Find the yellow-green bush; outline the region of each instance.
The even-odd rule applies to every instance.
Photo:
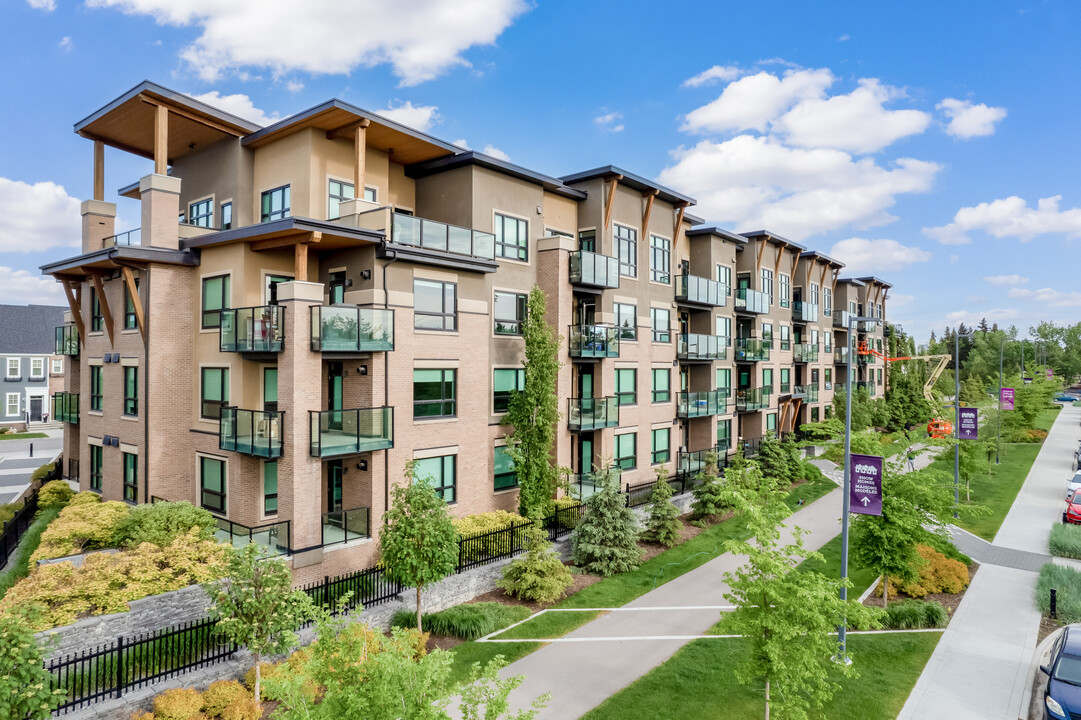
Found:
[[[568,508],[572,508],[581,504],[578,499],[568,496],[558,498],[554,501],[555,509],[558,514],[557,517],[560,526],[566,529],[574,529],[578,524],[580,517],[579,513],[573,512],[559,512]]]
[[[75,494],[68,504],[69,505],[96,504],[101,502],[101,497],[98,493],[90,491],[84,491]]]
[[[220,716],[221,720],[259,720],[263,712],[251,696],[243,698],[237,698],[225,708]]]
[[[175,688],[166,691],[157,696],[153,703],[155,720],[195,720],[203,718],[202,712],[203,700],[201,693],[193,688]]]
[[[209,718],[219,718],[228,706],[238,699],[253,700],[252,693],[236,680],[223,680],[212,683],[203,694],[203,710]]]
[[[117,527],[127,516],[130,510],[128,505],[120,501],[100,502],[83,502],[65,507],[55,521],[42,533],[40,546],[31,557],[32,563],[45,559],[63,557],[95,549],[110,547],[113,543]]]
[[[52,480],[42,486],[38,494],[38,499],[39,507],[45,508],[49,507],[66,505],[71,500],[75,493],[67,482],[62,480]]]
[[[463,536],[468,536],[500,530],[525,521],[523,517],[515,513],[500,510],[469,515],[452,520],[456,530]]]
[[[929,594],[943,593],[948,594],[958,594],[969,585],[969,570],[962,562],[950,558],[928,546],[918,545],[917,550],[924,563],[918,568],[919,576],[915,582],[898,584],[895,579],[890,578],[890,590],[892,594],[898,590],[914,598],[922,598]]]

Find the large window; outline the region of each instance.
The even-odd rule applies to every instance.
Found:
[[[217,459],[200,456],[199,461],[200,489],[200,498],[201,506],[212,512],[220,514],[226,514],[226,492],[225,461]]]
[[[731,390],[731,368],[718,368],[716,371],[716,388],[719,390]]]
[[[725,420],[718,420],[717,427],[717,445],[723,449],[727,449],[731,447],[731,419]]]
[[[104,328],[104,317],[102,311],[101,303],[96,288],[90,288],[91,313],[90,332],[102,332]]]
[[[5,415],[8,417],[14,417],[19,415],[20,411],[20,393],[5,393]]]
[[[787,325],[780,325],[780,350],[787,351],[791,349],[790,341],[790,336],[791,328]]]
[[[715,334],[720,337],[725,339],[726,346],[731,343],[731,318],[719,316],[715,318]]]
[[[776,434],[777,428],[777,413],[770,413],[766,415],[766,430],[771,433]]]
[[[785,394],[791,391],[790,380],[790,368],[780,368],[780,393]]]
[[[266,461],[263,467],[263,499],[264,505],[263,512],[265,516],[276,515],[278,508],[278,463],[275,461]]]
[[[137,326],[137,320],[135,304],[138,300],[138,295],[133,298],[125,282],[124,289],[125,310],[124,313],[124,329],[135,329]],[[134,279],[136,289],[136,293],[138,293],[139,282],[139,278]]]
[[[221,230],[227,230],[232,229],[233,221],[233,206],[231,202],[221,204],[220,210],[221,214]]]
[[[201,402],[200,417],[217,420],[221,417],[221,410],[228,405],[229,397],[229,368],[201,368]]]
[[[666,343],[670,342],[670,310],[661,308],[651,308],[652,341],[659,343]]]
[[[818,304],[819,300],[819,285],[812,283],[810,286],[810,303],[816,305]]]
[[[19,378],[21,375],[21,360],[17,357],[10,357],[7,359],[6,374],[6,378]]]
[[[670,401],[670,376],[671,372],[669,368],[652,368],[652,403],[664,403]]]
[[[122,452],[123,460],[123,496],[125,501],[133,503],[137,502],[138,492],[138,458],[137,454]]]
[[[823,312],[825,316],[830,316],[832,312],[832,289],[829,287],[823,287]]]
[[[761,270],[761,291],[768,296],[768,303],[772,306],[774,300],[773,271],[769,269],[763,268]]]
[[[523,323],[526,315],[527,295],[518,293],[512,293],[496,291],[494,295],[494,333],[500,335],[521,335]]]
[[[773,369],[767,368],[762,369],[762,388],[768,388],[770,392],[772,392],[773,386]]]
[[[416,329],[439,330],[445,330],[452,331],[457,329],[456,296],[456,284],[444,282],[414,279],[414,325]]]
[[[413,371],[414,397],[413,418],[421,418],[452,417],[456,416],[456,370],[450,369],[417,369]]]
[[[670,267],[671,241],[668,239],[651,235],[650,242],[650,266],[651,280],[663,283],[670,283]]]
[[[123,368],[124,386],[124,407],[123,414],[130,416],[138,416],[138,367],[126,366]]]
[[[189,204],[189,223],[196,226],[208,228],[213,227],[213,200],[210,198]]]
[[[439,457],[420,459],[416,460],[414,468],[415,476],[418,480],[425,479],[432,485],[437,495],[449,504],[456,502],[456,455],[448,455]]]
[[[829,353],[832,351],[832,332],[828,331],[824,333],[824,352]]]
[[[654,465],[666,462],[670,459],[670,450],[669,448],[670,432],[669,428],[652,429],[652,463]]]
[[[90,463],[90,489],[100,493],[102,490],[103,468],[103,447],[99,445],[89,445]]]
[[[832,389],[832,370],[827,367],[824,371],[824,379],[825,389],[828,390]]]
[[[45,377],[45,358],[31,358],[31,368],[30,375],[31,379],[40,379]]]
[[[779,277],[779,292],[780,290],[779,303],[781,308],[786,308],[790,307],[791,284],[790,276],[786,274],[781,274]]]
[[[636,306],[631,304],[614,303],[615,322],[619,332],[619,338],[623,340],[635,340],[637,323]]]
[[[221,324],[220,315],[221,310],[229,307],[231,279],[229,275],[220,275],[212,277],[204,278],[202,282],[202,309],[201,328],[206,329],[220,328]]]
[[[343,201],[355,199],[355,187],[352,183],[347,183],[335,180],[329,180],[328,212],[327,215],[328,219],[333,220],[340,217],[340,205]]]
[[[524,391],[525,369],[511,368],[498,368],[493,370],[493,409],[496,414],[507,412],[512,391]]]
[[[637,370],[633,368],[617,368],[615,371],[615,392],[618,405],[632,405],[636,404],[636,380]]]
[[[592,252],[596,252],[596,230],[590,229],[592,230],[584,230],[579,232],[579,249],[585,251]]]
[[[54,357],[51,361],[51,374],[58,375],[63,373],[63,357]]]
[[[505,447],[501,446],[494,447],[494,490],[498,491],[516,487],[518,483],[517,475],[513,460],[507,452]]]
[[[90,365],[90,410],[100,412],[102,411],[103,401],[103,366],[99,365]]]
[[[772,323],[763,323],[761,327],[761,339],[766,346],[772,349],[773,345],[773,328]]]
[[[614,463],[616,467],[624,470],[628,470],[636,468],[636,433],[628,433],[615,436],[615,452]]]
[[[496,213],[494,217],[495,255],[499,257],[522,261],[528,261],[528,221],[521,219],[507,216]]]
[[[724,286],[723,291],[726,295],[730,292],[731,284],[731,268],[727,266],[718,264],[716,267],[716,280]]]
[[[286,185],[281,187],[266,191],[261,194],[261,222],[265,223],[290,217],[291,202],[290,191],[290,186]]]
[[[622,226],[617,224],[614,228],[614,237],[621,275],[631,277],[638,277],[637,267],[638,263],[637,252],[637,233],[635,229]]]

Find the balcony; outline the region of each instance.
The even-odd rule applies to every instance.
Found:
[[[863,320],[856,323],[858,332],[863,333],[873,332],[878,328],[878,321]]]
[[[768,313],[770,309],[769,296],[764,293],[746,288],[739,288],[736,290],[734,307],[737,312],[760,314],[764,313]]]
[[[683,419],[712,416],[725,413],[730,392],[727,388],[717,389],[717,390],[677,393],[677,417]]]
[[[619,358],[619,336],[618,329],[612,326],[604,325],[571,325],[568,331],[568,348],[570,357],[576,359],[591,360],[605,358]]]
[[[220,342],[220,351],[225,352],[252,353],[277,353],[282,351],[284,332],[284,308],[277,305],[267,305],[254,307],[221,309]]]
[[[106,237],[102,240],[102,248],[108,248],[122,246],[141,246],[141,228],[136,228],[126,232]]]
[[[819,397],[819,387],[816,383],[811,385],[799,385],[795,386],[793,394],[795,396],[803,396],[805,403],[813,403],[818,401]]]
[[[372,308],[363,308],[351,305],[313,306],[311,310],[311,348],[313,352],[336,353],[362,353],[394,350],[394,311],[390,309]]]
[[[861,389],[869,393],[869,395],[874,396],[875,394],[875,383],[871,381],[859,381],[855,383],[855,388],[857,391]]]
[[[602,489],[604,482],[614,482],[617,487],[621,484],[621,469],[613,467],[608,470],[607,479],[603,477],[603,473],[587,473],[571,474],[568,478],[568,489],[570,496],[583,501]]]
[[[718,475],[725,465],[726,453],[730,445],[730,440],[726,438],[721,438],[716,447],[695,451],[677,453],[675,471],[672,479],[685,477],[692,478],[703,472],[706,466],[706,456],[710,453],[716,453],[716,463]]]
[[[849,362],[849,352],[847,347],[840,347],[835,349],[833,353],[834,359],[834,363],[837,364],[847,365]]]
[[[360,507],[352,509],[329,512],[322,515],[322,546],[328,546],[343,543],[358,539],[371,538],[370,513],[370,507]]]
[[[877,360],[875,355],[868,353],[866,354],[860,353],[857,354],[858,362],[862,365],[871,365],[876,364]]]
[[[619,426],[619,410],[618,399],[614,396],[597,398],[569,398],[568,403],[569,410],[567,417],[568,429],[572,432],[585,432]]]
[[[819,357],[819,348],[817,344],[797,343],[793,347],[793,362],[800,363],[817,362]]]
[[[688,274],[680,274],[677,278],[675,296],[676,302],[711,307],[723,307],[727,304],[728,287],[714,280]]]
[[[677,358],[682,361],[689,362],[710,362],[716,360],[722,360],[726,358],[729,338],[721,336],[694,334],[678,334],[677,339]]]
[[[588,251],[582,250],[570,254],[570,283],[578,285],[606,289],[615,289],[619,287],[619,262],[617,258],[605,256]]]
[[[55,328],[55,355],[78,357],[79,353],[79,335],[77,326],[73,325],[63,325]]]
[[[792,303],[792,317],[794,322],[800,323],[817,322],[819,315],[819,304],[796,301]]]
[[[770,357],[770,352],[772,345],[771,341],[752,338],[737,338],[734,359],[737,362],[749,362],[768,361]]]
[[[741,441],[741,445],[743,452],[745,458],[751,458],[755,457],[759,454],[762,438],[758,438],[746,439]]]
[[[744,388],[737,390],[736,397],[736,411],[741,412],[757,411],[768,408],[770,404],[770,398],[772,391],[772,387],[761,387],[757,388]]]
[[[52,418],[54,421],[72,424],[79,424],[79,394],[66,392],[58,392],[53,395],[52,404]]]
[[[219,445],[220,449],[258,457],[271,459],[280,457],[282,453],[282,412],[246,410],[233,407],[223,407],[221,413],[219,428]]]
[[[403,245],[429,250],[492,261],[494,260],[495,238],[493,234],[409,215],[394,213],[392,217],[392,242]]]
[[[310,456],[324,458],[363,453],[393,447],[393,407],[376,407],[372,408],[325,411],[309,411],[310,423]]]
[[[215,536],[218,541],[229,544],[235,548],[241,548],[250,543],[254,543],[266,548],[268,556],[285,555],[290,553],[290,521],[286,520],[254,527],[250,527],[221,518],[215,518],[217,525]]]
[[[849,321],[852,315],[849,311],[835,311],[833,315],[833,325],[847,331],[849,325]]]

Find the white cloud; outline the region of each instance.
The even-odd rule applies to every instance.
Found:
[[[73,44],[71,36],[64,36],[59,43],[58,47],[64,50],[70,52],[73,48]]]
[[[623,116],[620,111],[615,111],[592,118],[594,124],[603,131],[616,133],[621,132],[625,129],[625,125],[621,121]]]
[[[432,126],[443,120],[438,111],[438,106],[413,105],[410,100],[378,111],[380,115],[394,121],[423,132],[427,132]]]
[[[765,71],[739,79],[727,85],[719,97],[708,104],[692,111],[686,115],[682,130],[696,133],[742,131],[751,129],[764,132],[771,121],[802,100],[821,97],[834,81],[832,73],[825,69],[813,70],[788,70],[781,77]]]
[[[984,281],[992,285],[1001,286],[1013,286],[1029,283],[1029,278],[1015,274],[1010,275],[984,276]]]
[[[60,284],[50,277],[44,277],[38,273],[25,270],[19,270],[6,266],[0,266],[0,303],[21,305],[26,304],[66,305],[66,300]]]
[[[79,247],[81,243],[80,201],[68,195],[63,187],[52,182],[40,182],[33,185],[0,177],[0,252],[30,252],[59,247]]]
[[[253,0],[88,0],[88,6],[114,8],[128,14],[150,15],[158,24],[201,28],[201,35],[180,54],[205,81],[217,81],[223,74],[239,72],[246,68],[267,69],[277,75],[296,70],[317,74],[347,74],[358,68],[388,64],[404,86],[431,80],[454,67],[470,65],[462,54],[473,46],[494,44],[500,34],[531,6],[523,0],[472,0],[466,3],[450,3],[439,0],[400,0],[395,3],[315,1],[300,3]],[[52,4],[55,0],[30,0],[32,4]]]
[[[278,121],[280,117],[277,112],[268,115],[265,111],[254,106],[252,99],[248,95],[239,93],[228,95],[221,95],[217,90],[201,94],[191,94],[193,98],[244,119],[262,126],[267,126]]]
[[[951,254],[949,257],[949,261],[951,264],[955,264],[959,262],[959,255],[955,254]]]
[[[887,298],[890,307],[897,307],[909,304],[915,300],[915,296],[906,294],[896,294],[890,293]]]
[[[1081,292],[1062,292],[1047,288],[1033,290],[1015,287],[1008,290],[1008,297],[1012,298],[1038,302],[1041,306],[1063,308],[1081,306]]]
[[[468,142],[463,138],[459,138],[461,139],[453,140],[452,144],[464,150],[468,151],[472,149]]]
[[[949,119],[946,129],[947,133],[956,137],[964,139],[980,136],[986,136],[994,133],[996,124],[1007,116],[1007,109],[999,107],[991,107],[985,104],[974,104],[970,101],[951,98],[946,98],[935,107],[944,113]]]
[[[682,83],[682,87],[697,87],[711,85],[719,80],[726,81],[730,81],[739,77],[741,71],[738,67],[714,65],[708,69],[686,80]]]
[[[286,85],[289,92],[293,93],[297,93],[304,89],[305,85],[303,82],[297,81],[289,81]]]
[[[27,0],[28,5],[34,9],[43,10],[47,12],[53,12],[56,8],[56,4],[55,0]]]
[[[973,242],[967,234],[977,229],[998,238],[1015,237],[1025,242],[1044,234],[1064,234],[1070,237],[1081,236],[1081,208],[1059,210],[1061,195],[1040,199],[1034,209],[1029,207],[1024,199],[1014,196],[957,210],[953,222],[943,226],[922,228],[924,234],[944,244],[953,245],[967,244]]]
[[[490,144],[488,144],[483,148],[482,153],[503,161],[510,161],[510,156],[500,149]]]
[[[928,261],[932,257],[930,253],[916,247],[905,246],[892,239],[867,239],[855,237],[836,242],[828,254],[846,264],[846,273],[855,273],[896,271],[915,263]]]
[[[850,39],[850,35],[848,34],[844,34],[837,38],[838,43],[839,42],[845,42],[849,40]]]

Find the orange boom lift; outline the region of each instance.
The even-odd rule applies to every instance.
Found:
[[[937,361],[924,385],[923,393],[929,404],[934,405],[931,390],[945,368],[951,356],[947,354],[940,354],[896,357],[891,358],[874,349],[865,339],[858,342],[857,351],[858,355],[872,355],[881,359],[885,362],[892,362],[904,360],[920,360]],[[927,425],[927,431],[930,436],[939,439],[949,437],[953,434],[953,425],[949,420],[941,419],[935,419]]]

